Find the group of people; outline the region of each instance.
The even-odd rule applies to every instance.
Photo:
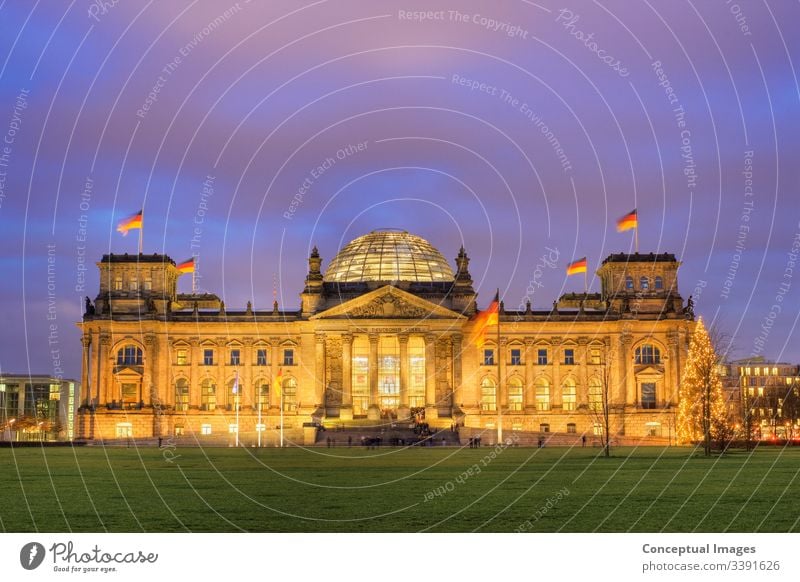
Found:
[[[468,441],[469,447],[470,448],[480,448],[481,444],[481,438],[480,436],[476,436],[474,437],[470,437]]]

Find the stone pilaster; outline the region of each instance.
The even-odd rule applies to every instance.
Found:
[[[164,404],[161,398],[157,391],[156,385],[158,356],[157,339],[155,334],[149,333],[144,336],[144,345],[143,374],[141,392],[140,396],[141,400],[151,405],[156,404]]]
[[[342,335],[342,405],[340,409],[340,419],[345,420],[351,420],[353,415],[352,404],[352,354],[353,334],[346,333]]]
[[[101,332],[99,335],[97,361],[97,404],[104,404],[110,401],[109,396],[113,394],[114,386],[113,387],[114,379],[110,368],[113,364],[109,356],[110,337],[109,334]]]
[[[91,340],[90,332],[84,330],[83,334],[81,338],[82,352],[81,388],[83,392],[83,404],[90,404],[92,399],[91,392],[91,388],[89,384],[89,368],[91,360],[90,358]]]
[[[462,364],[463,338],[462,334],[453,334],[452,339],[453,386],[452,401],[452,406],[459,406],[463,400],[462,390],[463,372]]]
[[[534,340],[531,338],[525,338],[525,352],[524,356],[525,368],[525,377],[524,400],[523,405],[526,410],[535,409],[534,374],[534,365],[535,357]]]
[[[408,350],[409,338],[408,334],[398,334],[400,365],[399,375],[400,385],[400,407],[408,408],[409,357],[408,356]]]
[[[370,397],[370,407],[379,407],[378,378],[378,358],[379,336],[371,333],[369,336],[369,375]]]
[[[199,367],[201,359],[201,353],[198,339],[194,338],[190,340],[190,386],[189,407],[196,409],[200,406],[201,377],[200,376]]]
[[[426,389],[426,418],[438,418],[438,413],[436,397],[436,336],[433,334],[426,334],[424,339],[425,343]]]

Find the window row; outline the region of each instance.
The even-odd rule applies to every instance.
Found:
[[[655,290],[659,291],[664,289],[663,277],[659,276],[654,277],[652,284],[650,279],[645,276],[640,276],[638,282],[638,289],[644,291]],[[625,286],[626,290],[633,290],[636,288],[634,278],[631,276],[626,276],[625,281]]]
[[[522,348],[510,348],[508,365],[522,365],[525,363],[522,356],[523,352]],[[562,350],[562,356],[561,363],[565,365],[574,365],[576,361],[575,352],[575,348],[566,348]],[[549,354],[550,350],[546,348],[540,348],[536,350],[536,365],[547,365],[550,363]],[[496,365],[496,350],[493,348],[484,348],[483,353],[483,365]],[[602,363],[602,350],[599,348],[589,348],[589,364],[598,365]]]
[[[289,377],[280,381],[279,387],[271,394],[271,384],[267,380],[256,381],[250,389],[254,409],[266,411],[273,405],[278,407],[283,406],[284,411],[295,411],[297,404],[297,382],[295,378]],[[200,383],[199,405],[201,410],[214,410],[219,407],[234,411],[241,408],[241,397],[246,389],[242,382],[233,379],[228,382],[224,389],[220,390],[214,380],[210,378],[205,378]],[[190,404],[190,388],[188,380],[181,378],[175,381],[175,411],[188,411]]]
[[[538,411],[549,411],[552,407],[550,382],[545,378],[538,378],[534,383],[534,405]],[[481,382],[481,410],[488,411],[497,411],[497,390],[496,381],[486,376]],[[510,378],[507,386],[508,404],[508,410],[515,411],[523,411],[524,403],[523,381],[518,378]],[[562,384],[562,410],[573,411],[577,409],[577,386],[573,379],[567,377]],[[599,379],[593,378],[589,381],[588,396],[588,404],[591,410],[598,410],[602,407],[603,399],[602,385]]]
[[[227,356],[224,363],[234,366],[242,365],[242,350],[238,348],[232,348],[225,350],[210,348],[203,348],[200,364],[206,366],[211,366],[219,363],[218,357],[221,353]],[[116,359],[117,365],[135,365],[139,366],[143,364],[143,354],[140,347],[133,345],[125,345],[118,350]],[[256,348],[255,353],[255,366],[265,366],[270,365],[269,348]],[[190,350],[186,348],[178,348],[175,352],[175,364],[181,366],[190,364]],[[281,366],[295,366],[295,350],[291,348],[284,348],[281,355]]]
[[[125,280],[121,274],[114,277],[113,286],[113,291],[125,291],[127,286],[127,291],[137,292],[141,289],[145,291],[152,291],[152,278],[149,276],[145,276],[140,282],[139,278],[134,277],[128,278],[126,286],[126,280]]]

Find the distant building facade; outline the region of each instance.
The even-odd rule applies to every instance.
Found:
[[[75,415],[79,402],[79,387],[74,380],[68,380],[47,376],[39,376],[7,374],[0,376],[0,440],[7,441],[72,440],[75,435]]]
[[[740,426],[749,421],[754,439],[790,439],[800,437],[800,366],[793,364],[769,361],[760,356],[727,363],[723,365],[723,382],[732,410],[736,409],[736,424]]]
[[[80,322],[83,346],[82,384],[86,387],[77,430],[82,438],[167,437],[178,434],[203,439],[238,437],[245,445],[255,442],[260,433],[264,444],[274,444],[283,408],[283,426],[290,441],[308,443],[310,423],[350,424],[423,418],[434,427],[458,425],[472,431],[518,431],[593,434],[600,430],[597,410],[607,403],[615,436],[664,439],[673,434],[679,384],[694,323],[691,302],[684,303],[678,291],[678,262],[672,254],[612,254],[597,269],[601,293],[564,295],[548,309],[499,310],[499,329],[488,330],[482,342],[475,341],[477,305],[467,254],[462,247],[452,268],[442,254],[424,239],[402,231],[375,231],[347,243],[324,270],[316,247],[308,259],[308,273],[298,310],[230,308],[214,294],[177,294],[178,269],[167,255],[104,255],[99,263],[101,288]]]

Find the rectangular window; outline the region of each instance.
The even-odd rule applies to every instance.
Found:
[[[521,355],[521,351],[522,350],[514,348],[516,349],[511,349],[510,353],[511,355],[511,365],[520,365],[522,364]]]
[[[132,423],[116,423],[116,438],[131,438],[133,435],[132,427]]]
[[[117,291],[122,291],[123,287],[123,280],[121,276],[117,276],[114,280],[114,290]]]
[[[212,425],[210,424],[202,424],[201,427],[201,434],[204,435],[211,435],[212,433]]]
[[[177,436],[183,436],[184,434],[184,427],[181,425],[176,425],[174,428],[174,435]]]
[[[152,289],[152,281],[149,277],[144,280],[144,290],[147,291],[151,291]]]
[[[656,387],[655,383],[641,383],[641,402],[642,408],[647,409],[656,409]]]
[[[290,366],[294,365],[294,349],[285,349],[283,352],[283,365]]]
[[[483,360],[483,364],[486,365],[494,365],[494,350],[492,349],[484,349]]]
[[[130,283],[130,290],[134,292],[138,291],[138,280],[136,279],[132,279]]]
[[[577,428],[575,423],[568,423],[567,426],[567,433],[571,434],[575,434],[577,432],[576,428]]]
[[[203,366],[209,366],[214,365],[214,349],[204,349],[203,356]]]
[[[235,366],[239,366],[240,364],[240,350],[238,349],[231,349],[230,352],[230,365]]]
[[[590,363],[594,365],[601,365],[601,350],[593,347],[590,351]]]
[[[127,403],[135,403],[139,401],[138,394],[138,385],[134,383],[124,383],[121,387],[121,396],[122,402]]]
[[[539,432],[547,433],[550,432],[550,425],[546,423],[542,423],[544,424],[540,424],[539,428]]]
[[[179,349],[176,353],[176,365],[188,365],[188,350],[184,349]]]
[[[238,431],[238,425],[236,424],[229,424],[229,434],[236,434]]]
[[[574,365],[574,350],[572,349],[565,349],[564,352],[564,364],[567,365]]]
[[[256,366],[267,366],[267,349],[257,349]]]
[[[540,349],[538,350],[537,359],[537,364],[540,365],[547,365],[548,361],[547,356],[547,349]]]

